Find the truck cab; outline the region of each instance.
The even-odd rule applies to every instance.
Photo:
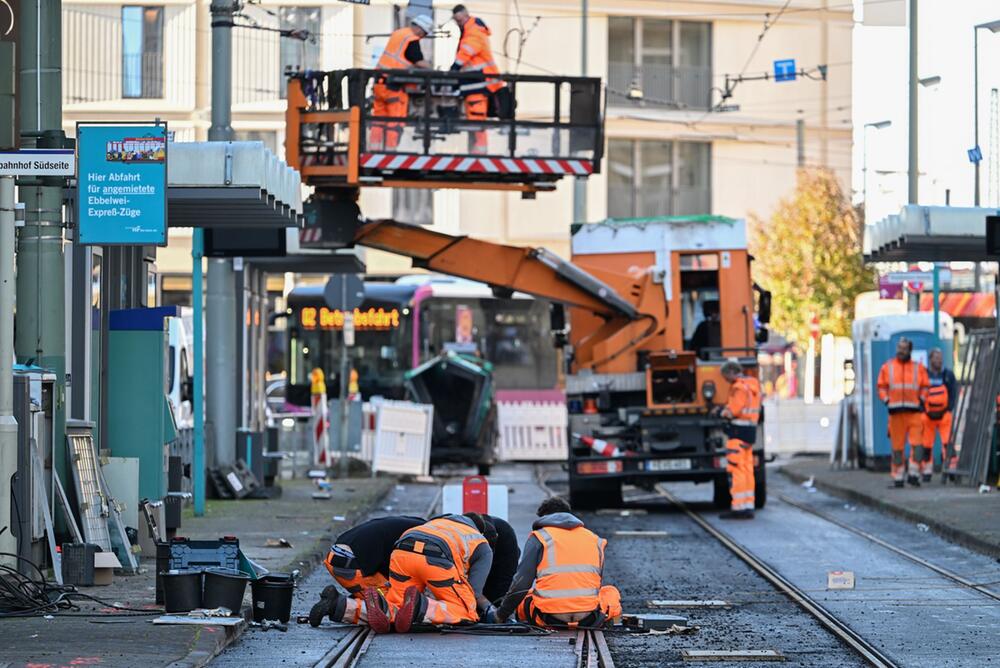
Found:
[[[634,277],[649,275],[659,302],[653,308],[658,316],[658,328],[638,348],[599,371],[577,366],[572,353],[601,327],[601,318],[575,308],[570,311],[570,362],[566,382],[570,437],[569,464],[571,501],[575,507],[612,507],[621,503],[621,486],[626,483],[648,486],[660,481],[713,482],[715,503],[722,508],[730,503],[726,473],[724,422],[712,409],[725,404],[730,386],[721,376],[720,367],[727,359],[737,358],[749,374],[757,374],[757,341],[766,340],[770,295],[752,283],[744,221],[717,216],[687,217],[614,220],[574,227],[572,239],[573,265],[590,272],[609,271]],[[759,507],[765,503],[762,418],[755,450]]]

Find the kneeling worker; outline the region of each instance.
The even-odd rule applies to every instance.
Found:
[[[562,498],[554,497],[542,502],[537,511],[538,518],[533,525],[533,530],[525,544],[522,559],[509,590],[496,612],[495,619],[504,622],[516,611],[518,620],[541,626],[600,627],[607,621],[621,615],[620,594],[615,587],[603,584],[604,553],[606,541],[584,527],[583,522],[571,513],[569,505]]]
[[[390,516],[368,520],[339,535],[323,563],[330,573],[351,598],[362,601],[364,588],[370,586],[384,590],[388,589],[390,556],[396,542],[405,531],[421,525],[426,521],[422,518],[407,516]],[[313,606],[309,615],[310,624],[314,627],[319,626],[323,618],[333,612],[331,603],[336,601],[340,595],[335,586],[330,585],[322,592],[320,601]],[[359,606],[353,606],[354,618],[343,620],[339,617],[335,620],[357,623]]]
[[[490,602],[482,595],[483,587],[491,568],[493,553],[487,538],[496,538],[496,530],[476,512],[463,515],[443,515],[405,531],[394,545],[389,562],[389,586],[384,594],[375,586],[364,587],[362,600],[337,595],[329,603],[330,619],[347,623],[366,623],[377,633],[387,633],[393,625],[398,633],[408,632],[414,623],[439,624],[455,624],[478,621],[481,613],[490,613]]]

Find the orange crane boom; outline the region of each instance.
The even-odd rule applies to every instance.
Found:
[[[605,320],[604,324],[575,348],[576,361],[579,366],[597,371],[611,371],[623,366],[631,371],[635,364],[621,355],[637,348],[660,328],[660,321],[665,315],[665,306],[647,274],[635,278],[609,272],[585,271],[545,249],[504,245],[462,236],[454,236],[390,220],[381,220],[364,224],[355,234],[356,244],[410,257],[417,267],[481,282],[502,290],[516,291],[594,313]]]

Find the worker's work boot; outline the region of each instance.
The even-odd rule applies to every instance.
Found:
[[[406,589],[404,595],[404,599],[402,604],[397,612],[394,623],[394,627],[397,633],[405,633],[409,632],[413,623],[419,620],[422,615],[422,595],[420,590],[415,586],[411,586]]]
[[[932,475],[930,474],[923,474],[922,477],[922,482],[926,484],[928,484],[932,482]]]
[[[897,480],[892,482],[893,483],[888,486],[891,488],[895,488],[899,489],[904,488],[904,481],[900,480]]]
[[[367,619],[369,626],[376,633],[382,634],[390,632],[390,622],[388,606],[384,599],[375,587],[368,586],[364,589],[363,594],[366,607]]]
[[[921,487],[920,478],[915,475],[908,475],[906,482],[912,486],[917,487]]]
[[[719,515],[719,519],[732,520],[749,520],[754,519],[754,510],[733,510],[731,511],[724,512]]]
[[[346,611],[346,598],[337,590],[335,586],[330,585],[322,592],[320,600],[312,607],[309,613],[309,622],[312,627],[318,627],[321,623],[324,617],[329,617],[330,620],[336,622],[342,622]]]

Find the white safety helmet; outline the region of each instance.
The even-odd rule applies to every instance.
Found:
[[[429,16],[421,14],[413,17],[410,22],[411,24],[416,26],[422,30],[427,34],[431,34],[434,30],[434,26],[433,22]]]

